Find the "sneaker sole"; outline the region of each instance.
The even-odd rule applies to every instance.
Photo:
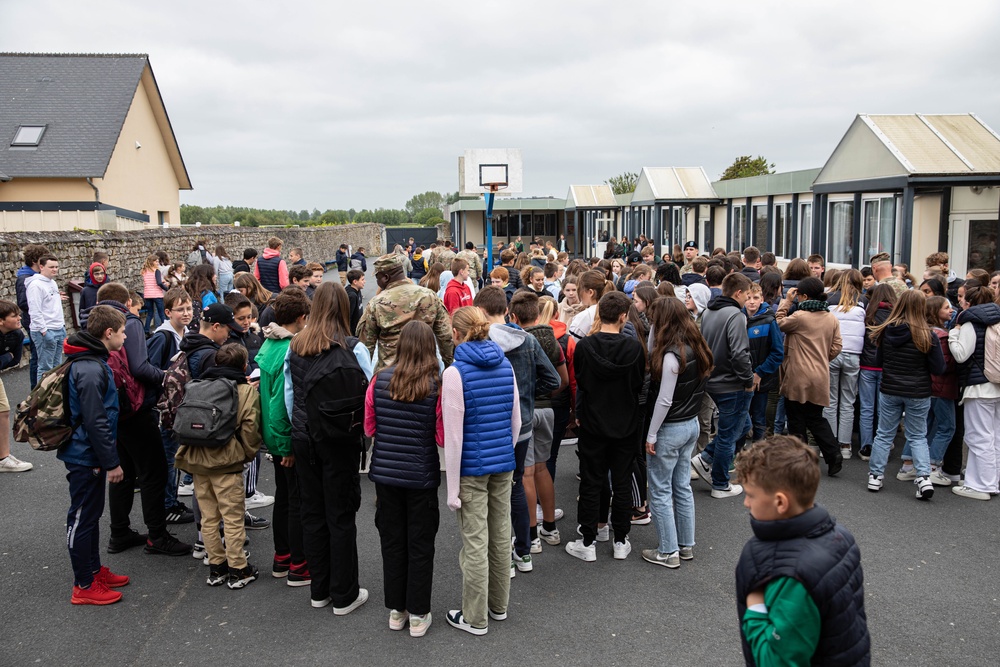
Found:
[[[331,598],[327,598],[324,600],[310,600],[310,603],[313,608],[323,608],[331,604]]]
[[[118,597],[112,600],[100,601],[87,598],[83,598],[71,597],[71,604],[76,605],[87,605],[104,606],[116,603],[121,601],[122,597],[120,594]]]
[[[311,579],[295,579],[288,577],[285,583],[290,587],[302,587],[307,586],[311,584]]]
[[[270,503],[253,503],[247,502],[245,505],[245,509],[250,510],[255,509],[259,509],[272,506],[274,503],[273,499]]]
[[[147,546],[144,549],[144,553],[151,555],[162,555],[172,557],[177,557],[191,554],[192,552],[188,550],[180,551],[167,551]]]
[[[690,555],[680,555],[680,560],[685,561],[689,561],[694,560],[694,555],[692,554]]]
[[[489,619],[497,621],[502,621],[506,620],[508,615],[507,612],[497,613],[492,610],[488,610]]]
[[[489,628],[476,628],[466,624],[461,624],[453,621],[449,618],[446,617],[448,624],[457,629],[462,630],[476,636],[482,636],[487,634]]]
[[[359,597],[352,603],[346,607],[340,608],[334,607],[334,614],[340,616],[346,615],[357,609],[367,602],[369,595],[367,590],[362,588],[359,593]]]
[[[653,558],[650,558],[643,554],[642,557],[644,561],[657,565],[663,566],[670,569],[677,569],[680,567],[679,563],[675,565],[669,564],[668,562]]]
[[[524,567],[516,561],[514,561],[517,571],[521,573],[527,573],[533,571],[533,564],[528,564],[528,567]]]
[[[558,546],[561,542],[561,537],[550,538],[542,537],[542,541],[551,546]]]
[[[566,548],[566,552],[570,555],[582,561],[587,562],[596,562],[596,554],[579,554]]]
[[[235,582],[231,582],[231,581],[227,583],[228,588],[232,590],[239,590],[244,588],[258,578],[254,576],[242,579]]]
[[[631,521],[631,525],[647,525],[651,523],[651,517],[647,515],[643,518],[637,519],[633,518]]]
[[[287,570],[283,571],[276,571],[272,570],[272,577],[277,578],[285,578],[289,575]]]
[[[430,627],[432,623],[428,622],[423,624],[415,627],[411,623],[410,628],[410,636],[416,638],[422,637],[426,634]]]
[[[264,530],[270,528],[270,523],[264,525],[246,525],[244,526],[246,530]]]
[[[206,582],[208,586],[213,586],[213,587],[222,585],[227,583],[228,577],[217,579],[213,579],[209,577]]]

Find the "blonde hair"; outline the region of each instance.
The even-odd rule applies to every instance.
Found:
[[[556,319],[558,309],[558,305],[555,299],[550,296],[544,296],[539,298],[539,313],[537,321],[537,324],[548,324],[554,319]]]
[[[147,256],[141,272],[150,271],[156,271],[160,269],[159,260],[156,254],[151,254]]]
[[[452,327],[458,332],[459,338],[458,344],[471,341],[479,341],[487,339],[489,335],[490,324],[480,308],[473,306],[464,306],[455,311],[452,316]]]

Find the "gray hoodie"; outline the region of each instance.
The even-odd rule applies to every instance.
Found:
[[[536,394],[547,395],[556,390],[560,384],[559,376],[536,338],[516,325],[494,324],[490,328],[490,339],[500,346],[513,369],[519,393],[519,404],[521,415],[521,427],[516,441],[520,442],[531,436]]]

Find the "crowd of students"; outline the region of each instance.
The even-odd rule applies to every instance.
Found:
[[[597,560],[606,541],[615,560],[629,558],[631,525],[654,524],[659,545],[641,552],[642,560],[674,570],[695,557],[694,480],[703,479],[715,500],[743,495],[756,533],[740,560],[737,581],[746,659],[763,665],[776,653],[848,656],[854,664],[869,660],[860,559],[850,534],[812,501],[819,481],[818,449],[830,477],[841,473],[844,459],[856,455],[869,462],[868,491],[884,486],[889,453],[902,423],[905,443],[897,479],[914,482],[916,498],[928,501],[940,485],[965,498],[987,500],[1000,492],[1000,447],[996,438],[1000,385],[1000,307],[996,301],[1000,272],[971,271],[964,280],[949,272],[947,254],[933,254],[921,281],[880,253],[864,269],[828,269],[818,254],[777,267],[773,254],[751,248],[702,256],[694,242],[658,258],[650,240],[636,239],[637,249],[610,244],[607,258],[573,259],[550,243],[498,248],[496,267],[486,267],[473,245],[457,253],[450,242],[396,248],[374,262],[379,294],[363,305],[365,255],[343,246],[337,260],[342,282],[322,282],[322,265],[287,266],[275,237],[259,259],[248,249],[228,292],[220,294],[215,260],[225,253],[194,248],[183,287],[170,287],[150,260],[143,299],[162,292],[164,320],[147,344],[136,310],[140,300],[93,265],[90,280],[99,285],[83,331],[65,341],[66,353],[88,358],[70,374],[70,410],[85,421],[60,454],[71,473],[70,550],[75,572],[74,603],[114,603],[127,580],[101,567],[96,541],[105,474],[112,484],[110,553],[142,544],[148,553],[195,554],[209,565],[208,584],[241,588],[259,576],[244,554],[245,530],[263,521],[249,513],[262,444],[275,467],[273,575],[293,586],[310,586],[312,605],[347,615],[367,601],[369,592],[359,585],[356,520],[368,439],[390,628],[421,637],[430,628],[432,577],[443,456],[448,508],[455,512],[462,537],[462,601],[445,615],[449,625],[479,636],[507,616],[511,577],[534,570],[532,555],[557,544],[585,563]],[[208,448],[177,434],[176,415],[186,415],[182,388],[197,380],[231,382],[234,425],[222,447]],[[576,440],[579,491],[574,540],[561,535],[553,485],[560,447]],[[41,277],[30,281],[28,309],[39,349],[58,331],[40,313],[60,295],[45,289],[55,276],[48,256],[26,247],[25,263]],[[195,514],[170,514],[200,526],[193,548],[166,532],[164,512],[176,507],[177,477],[167,473],[168,461],[193,476]],[[141,392],[110,388],[111,368],[92,361],[123,357]],[[138,480],[147,535],[131,530],[124,510]],[[17,306],[0,304],[0,334],[16,331]],[[786,632],[796,640],[778,646],[773,637]],[[92,481],[81,472],[87,466],[103,471]],[[79,387],[88,386],[88,406],[81,408]],[[795,623],[804,599],[809,622]],[[837,582],[820,575],[836,565]],[[792,559],[775,561],[774,548]],[[963,442],[969,451],[963,479]]]

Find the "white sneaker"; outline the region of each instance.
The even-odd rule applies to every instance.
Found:
[[[620,560],[625,560],[631,551],[632,549],[629,539],[626,537],[624,542],[615,542],[613,546],[613,558]]]
[[[532,554],[538,554],[542,553],[542,547],[540,538],[536,538],[531,541],[529,553]]]
[[[929,477],[932,484],[938,486],[951,486],[954,482],[950,477],[946,475],[939,469],[934,469]]]
[[[21,461],[11,454],[5,458],[0,460],[0,473],[14,473],[30,471],[33,467],[32,463]]]
[[[390,611],[389,620],[389,626],[390,630],[397,631],[404,629],[409,618],[409,613],[406,611],[400,611],[394,609]]]
[[[972,489],[964,485],[952,487],[951,491],[955,494],[966,498],[985,501],[989,501],[991,497],[990,494]]]
[[[193,496],[193,483],[187,484],[181,483],[178,488],[177,496]]]
[[[606,524],[602,527],[598,527],[596,538],[596,541],[601,542],[605,542],[609,541],[610,537],[610,525]]]
[[[852,450],[851,446],[845,446],[841,445],[841,453],[844,460],[850,459],[852,455]]]
[[[432,616],[430,611],[425,615],[412,615],[409,617],[410,629],[410,637],[421,637],[425,635],[432,623]]]
[[[711,485],[711,476],[712,466],[705,461],[701,454],[696,454],[691,460],[691,466],[693,471],[703,480],[707,483]]]
[[[923,500],[928,500],[934,496],[934,487],[927,476],[922,476],[915,479],[913,483],[917,486],[916,495],[917,498]]]
[[[897,480],[904,481],[911,481],[915,480],[917,476],[915,468],[911,466],[904,465],[896,475]]]
[[[596,561],[596,546],[593,542],[590,546],[585,546],[583,540],[582,539],[569,542],[566,546],[566,552],[575,557],[586,562],[592,562]]]
[[[536,509],[536,519],[537,523],[542,523],[544,519],[543,518],[543,512],[541,506],[537,504]],[[554,511],[554,521],[560,521],[564,516],[564,511],[557,507]]]
[[[519,572],[531,572],[533,569],[533,563],[530,555],[518,556],[516,554],[512,554],[512,560]]]
[[[355,601],[345,607],[334,607],[334,614],[340,616],[347,615],[361,606],[368,600],[369,596],[368,590],[364,588],[359,588],[359,594]]]
[[[517,571],[514,563],[512,559],[510,567],[510,578],[512,579],[516,577],[516,573]]]
[[[554,546],[560,544],[561,538],[559,530],[555,528],[552,532],[547,531],[543,528],[539,528],[538,531],[539,538],[548,544]]]
[[[266,507],[274,504],[276,498],[264,494],[258,490],[251,496],[246,498],[245,505],[247,510]]]
[[[711,497],[717,499],[729,498],[741,495],[743,492],[743,487],[738,484],[730,484],[728,488],[722,490],[713,488],[711,492]]]
[[[872,492],[876,492],[880,491],[883,486],[884,475],[876,475],[869,473],[868,478],[867,489]]]

